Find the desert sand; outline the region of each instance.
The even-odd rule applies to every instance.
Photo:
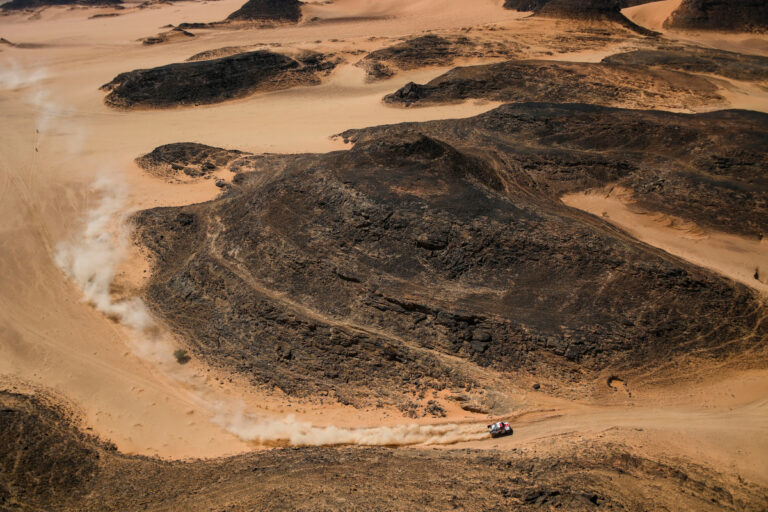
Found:
[[[169,354],[183,344],[158,317],[133,325],[123,313],[109,313],[118,300],[138,296],[150,269],[144,255],[119,237],[131,237],[125,219],[140,209],[205,202],[220,195],[213,178],[185,184],[168,183],[142,172],[133,159],[164,143],[188,141],[258,153],[321,153],[349,147],[333,135],[348,129],[403,122],[467,117],[491,110],[499,104],[476,101],[415,109],[390,108],[380,98],[410,82],[425,83],[454,66],[403,71],[390,79],[369,83],[355,61],[353,51],[369,51],[427,31],[457,32],[466,27],[501,26],[512,39],[530,40],[526,52],[536,58],[590,62],[637,46],[635,39],[588,49],[547,50],[546,38],[562,31],[562,20],[525,20],[527,14],[504,10],[496,0],[340,1],[307,4],[301,24],[261,29],[190,29],[196,37],[147,47],[136,41],[159,32],[165,24],[219,21],[240,6],[240,0],[183,2],[122,11],[119,16],[89,19],[111,9],[48,8],[36,15],[19,14],[0,17],[0,37],[31,47],[1,47],[0,61],[0,243],[0,387],[20,392],[43,390],[77,407],[83,429],[115,444],[120,452],[172,459],[214,458],[285,444],[445,444],[445,449],[474,448],[558,453],[561,438],[576,442],[607,437],[655,454],[671,453],[768,485],[768,372],[753,360],[721,370],[682,368],[679,383],[622,374],[623,384],[577,400],[532,391],[530,382],[503,385],[515,405],[514,412],[493,418],[511,418],[516,435],[495,441],[484,433],[489,414],[468,412],[449,400],[445,417],[409,419],[393,408],[363,410],[329,401],[288,397],[197,359],[182,367]],[[105,106],[99,87],[123,71],[180,62],[200,51],[242,45],[278,50],[306,49],[343,54],[346,59],[321,85],[260,94],[214,105],[163,110],[117,111]],[[561,201],[609,222],[644,243],[768,295],[768,242],[711,231],[671,217],[636,209],[628,192],[616,189],[569,194]],[[669,40],[768,56],[766,35],[698,34],[666,32],[661,26],[680,0],[664,0],[624,10],[637,24],[662,32]],[[82,244],[89,215],[102,231],[86,264],[94,267],[84,283],[56,264],[63,246]],[[766,87],[719,78],[728,106],[768,112]],[[93,293],[108,306],[97,307],[83,297],[90,280],[106,279],[106,285]],[[340,437],[325,429],[352,427],[387,428],[380,433],[346,431]],[[438,426],[400,436],[399,430],[412,423]],[[304,437],[284,433],[297,423],[306,424]],[[490,369],[482,378],[501,382],[505,377]],[[216,177],[230,182],[233,174],[222,171]],[[261,435],[259,427],[279,432]]]

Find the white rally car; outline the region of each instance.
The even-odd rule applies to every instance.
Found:
[[[497,422],[487,426],[489,431],[492,438],[496,438],[514,434],[511,425],[507,422]]]

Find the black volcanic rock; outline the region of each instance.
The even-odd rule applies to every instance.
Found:
[[[540,9],[551,0],[505,0],[504,8],[512,10],[525,11],[535,11]],[[622,9],[627,7],[631,7],[659,0],[618,0],[618,6]]]
[[[755,237],[768,233],[768,155],[768,114],[748,111],[730,110],[695,115],[656,111],[629,110],[580,104],[523,104],[506,105],[481,116],[464,120],[412,123],[345,132],[345,137],[355,140],[418,133],[437,138],[471,151],[473,147],[484,147],[486,152],[496,155],[497,165],[514,171],[516,185],[550,196],[558,197],[563,194],[617,183],[634,191],[640,204],[651,210],[685,218],[705,227]]]
[[[535,11],[541,8],[549,0],[505,0],[504,8],[512,10],[525,11]]]
[[[743,54],[706,48],[688,47],[648,50],[639,50],[612,55],[603,59],[603,63],[612,64],[655,67],[688,72],[714,74],[739,80],[756,81],[768,81],[768,57]]]
[[[196,178],[206,176],[220,169],[228,166],[233,161],[248,154],[240,151],[223,149],[196,143],[187,142],[185,143],[173,143],[157,147],[151,152],[136,159],[137,164],[146,171],[152,174],[166,179],[177,178],[183,174],[190,178]]]
[[[100,88],[108,93],[104,101],[107,105],[117,108],[159,108],[188,105],[216,103],[246,96],[255,92],[289,88],[301,85],[317,85],[336,65],[335,61],[329,60],[319,54],[309,54],[295,58],[267,51],[254,51],[212,60],[178,63],[150,69],[143,69],[122,73]]]
[[[483,58],[508,57],[515,54],[519,47],[513,43],[506,44],[487,42],[479,43],[467,37],[428,35],[408,39],[400,43],[371,52],[355,65],[366,69],[368,81],[382,80],[394,76],[398,70],[409,70],[432,66],[446,66],[452,64],[456,59],[475,57]]]
[[[645,35],[652,35],[656,33],[633,23],[621,13],[621,8],[626,7],[620,0],[507,0],[504,5],[505,8],[523,11],[533,10],[535,16],[578,20],[585,21],[606,21],[615,23]]]
[[[237,21],[285,22],[296,23],[301,19],[301,2],[297,0],[248,0],[242,7],[228,16],[226,20]]]
[[[489,366],[505,373],[536,368],[537,375],[587,379],[606,368],[636,368],[702,349],[715,358],[765,344],[768,334],[757,293],[643,245],[606,223],[560,203],[558,193],[622,181],[678,213],[742,227],[766,226],[764,155],[766,114],[730,112],[690,116],[579,105],[522,104],[505,106],[475,118],[377,127],[343,134],[356,144],[351,150],[325,154],[261,156],[252,160],[251,172],[240,172],[224,197],[203,204],[143,211],[135,217],[138,240],[154,253],[155,268],[144,299],[173,331],[185,337],[197,357],[245,374],[255,382],[300,395],[328,392],[360,405],[376,399],[395,402],[406,393],[474,382],[472,367]],[[581,369],[578,378],[569,373],[575,364]],[[245,157],[239,170],[249,168]]]
[[[659,70],[640,67],[599,63],[577,63],[557,61],[525,60],[455,68],[423,85],[411,83],[384,98],[385,103],[409,106],[460,101],[468,99],[484,99],[507,102],[578,102],[617,106],[632,106],[638,108],[677,108],[716,104],[724,100],[717,94],[717,87],[707,79],[675,71]]]
[[[683,0],[680,5],[664,23],[665,28],[701,30],[716,30],[742,32],[747,31],[763,31],[768,30],[768,3],[764,0]]]
[[[12,0],[0,6],[2,11],[9,11],[29,9],[33,9],[51,6],[63,6],[74,5],[99,7],[108,6],[112,6],[123,3],[122,0]]]

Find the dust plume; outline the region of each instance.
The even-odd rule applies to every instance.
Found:
[[[488,434],[483,427],[476,424],[460,425],[456,424],[426,425],[413,424],[381,427],[361,428],[347,428],[332,426],[314,426],[310,423],[298,421],[292,416],[281,419],[259,417],[245,413],[242,409],[228,410],[222,408],[213,421],[244,440],[267,445],[275,445],[286,444],[294,446],[353,445],[402,446],[420,444],[449,444],[485,438]]]
[[[46,71],[42,69],[30,71],[23,68],[14,60],[7,59],[0,68],[0,88],[12,90],[30,85],[45,79],[48,75]]]
[[[92,186],[92,194],[97,197],[96,205],[87,213],[82,231],[72,238],[58,245],[53,260],[80,288],[86,301],[100,311],[134,331],[132,339],[134,353],[140,357],[158,362],[170,362],[171,345],[161,339],[160,331],[142,300],[138,298],[116,301],[112,299],[111,288],[117,269],[125,258],[130,243],[126,214],[126,194],[123,186],[110,179],[101,178]]]

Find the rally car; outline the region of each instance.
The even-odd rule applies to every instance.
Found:
[[[511,425],[507,422],[497,422],[487,426],[488,427],[491,437],[496,438],[514,434]]]

